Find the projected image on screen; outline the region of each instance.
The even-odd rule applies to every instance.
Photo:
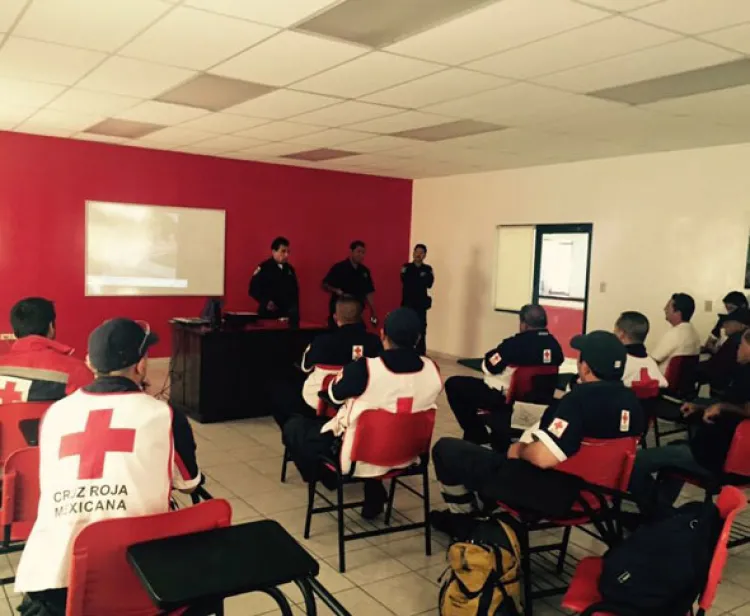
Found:
[[[86,233],[86,295],[223,295],[225,218],[224,211],[96,202],[87,202]]]

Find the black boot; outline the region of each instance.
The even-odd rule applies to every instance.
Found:
[[[371,520],[383,513],[388,496],[385,488],[380,480],[364,480],[364,504],[360,515],[367,520]]]

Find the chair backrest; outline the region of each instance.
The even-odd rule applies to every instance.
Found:
[[[358,417],[351,455],[352,461],[369,463],[374,465],[393,468],[407,464],[416,458],[429,452],[435,421],[435,410],[431,410],[403,413],[394,413],[384,410],[367,410]]]
[[[647,400],[657,398],[660,393],[659,381],[651,377],[647,368],[642,368],[640,372],[639,379],[632,381],[631,388],[639,400]]]
[[[229,526],[231,522],[231,505],[224,499],[214,499],[187,508],[160,514],[104,520],[87,525],[77,536],[73,546],[66,616],[154,616],[158,613],[128,561],[126,551],[129,546],[146,541]]]
[[[558,465],[556,469],[579,477],[588,483],[613,490],[623,491],[627,489],[634,462],[638,441],[638,437],[624,437],[615,439],[585,439],[577,453]]]
[[[2,509],[0,513],[3,529],[3,541],[6,545],[10,541],[25,541],[30,533],[37,516],[40,495],[39,472],[39,447],[28,447],[14,451],[6,460],[3,470],[2,499]]]
[[[333,417],[337,412],[336,408],[329,405],[323,400],[319,398],[317,410],[317,417]],[[325,375],[321,383],[320,392],[327,391],[331,383],[337,377],[338,371],[343,369],[339,366],[337,372],[333,372]],[[334,370],[338,367],[332,366],[326,366],[326,369],[330,369]]]
[[[665,377],[668,383],[669,390],[680,395],[690,395],[695,393],[695,387],[699,362],[699,355],[691,355],[689,356],[675,356],[669,359],[665,372]]]
[[[509,403],[518,400],[523,400],[530,395],[536,393],[544,394],[547,393],[551,396],[554,392],[556,380],[551,378],[558,376],[559,368],[556,366],[517,366],[511,377],[511,382],[507,392],[507,399]],[[549,383],[544,388],[545,391],[537,392],[536,389],[543,380],[537,377],[550,377]]]
[[[723,469],[724,473],[729,474],[742,476],[750,478],[750,418],[740,422],[736,427],[725,461]]]
[[[722,530],[716,545],[710,567],[706,585],[699,600],[699,607],[706,612],[711,608],[715,599],[723,571],[728,555],[728,544],[732,525],[738,513],[747,506],[747,499],[741,490],[733,486],[724,486],[721,491],[716,503],[723,520]]]
[[[8,458],[14,451],[30,447],[21,429],[21,422],[35,421],[40,422],[52,402],[21,402],[0,405],[0,465]]]

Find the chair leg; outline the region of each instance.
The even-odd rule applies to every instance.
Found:
[[[560,574],[563,572],[565,560],[567,553],[572,527],[567,525],[564,530],[562,545],[559,553],[558,558],[556,569],[557,573]]]
[[[314,504],[316,492],[316,483],[317,482],[313,481],[308,484],[308,502],[306,516],[305,520],[304,535],[304,539],[309,539],[310,535],[312,515]]]
[[[289,460],[289,453],[288,448],[285,447],[282,461],[282,465],[280,481],[285,484],[287,472],[287,467]]]
[[[395,496],[396,487],[398,482],[397,478],[394,477],[391,481],[390,490],[389,489],[388,500],[384,519],[385,525],[390,525],[391,518]]]
[[[432,554],[431,543],[431,526],[429,518],[430,512],[430,502],[429,479],[429,472],[426,466],[423,472],[423,501],[424,511],[425,533],[425,553],[428,557]]]
[[[344,521],[344,507],[343,484],[340,476],[338,477],[337,486],[337,520],[339,563],[339,570],[342,574],[346,571],[345,554],[345,547],[344,534],[345,530]]]
[[[524,602],[523,609],[524,616],[533,616],[533,605],[531,581],[531,565],[529,549],[530,540],[528,528],[524,527],[518,535],[521,552],[521,566],[523,581]]]

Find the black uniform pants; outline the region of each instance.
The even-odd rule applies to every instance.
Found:
[[[427,354],[426,339],[427,321],[426,319],[427,311],[423,309],[419,310],[414,309],[420,319],[421,329],[421,334],[420,339],[416,347],[418,353],[423,356]]]
[[[271,399],[272,405],[272,413],[275,420],[282,430],[287,421],[294,416],[298,415],[311,418],[315,416],[315,411],[307,404],[302,396],[302,389],[305,379],[304,375],[300,375],[283,380],[276,381],[270,384]]]
[[[282,438],[291,458],[305,482],[320,481],[329,488],[333,488],[335,479],[321,464],[320,457],[325,455],[338,457],[342,439],[334,436],[332,432],[321,433],[321,428],[329,420],[325,418],[310,418],[297,415],[288,419],[283,427]],[[374,479],[364,479],[364,490],[365,502],[374,499],[380,500],[383,494],[382,481]]]
[[[459,424],[464,431],[464,439],[473,443],[480,444],[491,442],[496,449],[504,451],[507,447],[510,431],[510,425],[512,409],[507,403],[504,393],[488,386],[480,378],[461,376],[449,377],[445,384],[445,391],[450,406]],[[477,414],[480,409],[492,413],[484,419]],[[492,438],[489,436],[486,425],[489,425],[492,431]]]

